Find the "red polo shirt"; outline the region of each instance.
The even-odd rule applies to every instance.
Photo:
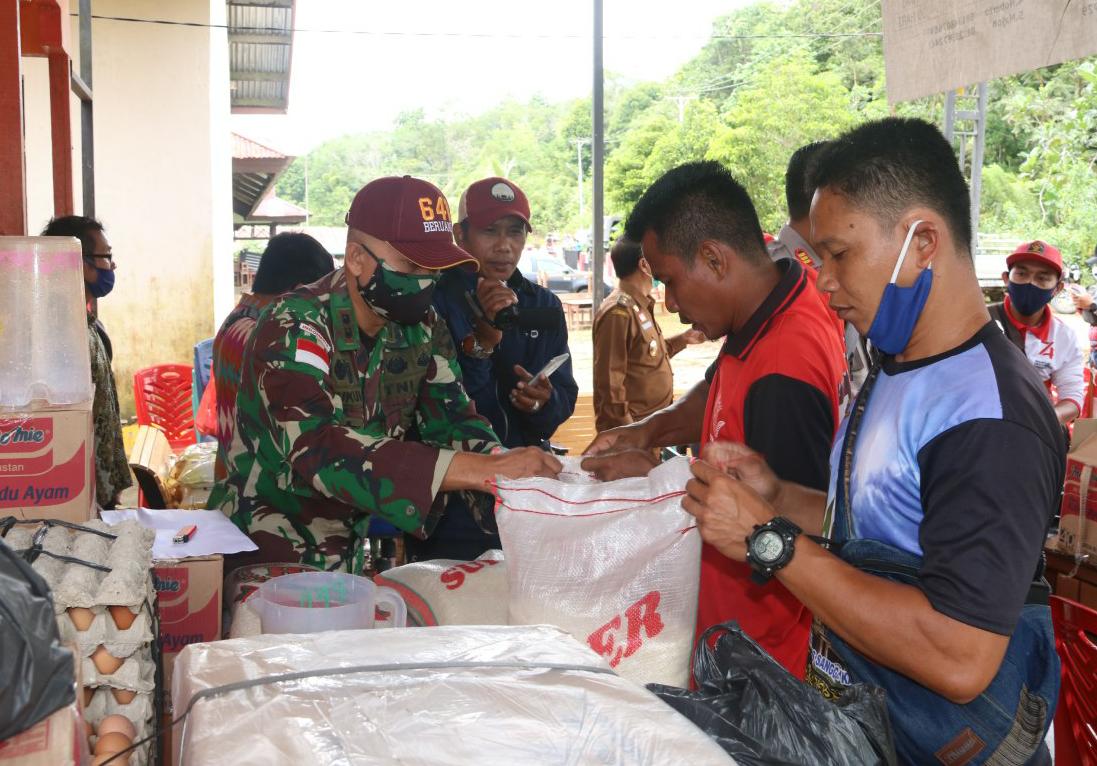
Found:
[[[844,342],[821,295],[815,288],[814,274],[792,258],[776,262],[783,274],[777,286],[739,332],[728,336],[719,358],[709,370],[710,390],[702,432],[702,442],[731,441],[743,443],[762,454],[779,478],[826,491],[828,484],[829,452],[840,417],[840,408],[849,392]],[[748,564],[732,561],[707,544],[703,546],[697,635],[712,625],[734,619],[758,643],[795,676],[803,678],[807,661],[811,614],[776,578],[762,587],[752,583]]]

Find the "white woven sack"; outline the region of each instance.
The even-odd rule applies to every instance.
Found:
[[[403,597],[408,610],[408,624],[422,626],[451,625],[507,625],[507,585],[503,555],[500,550],[488,550],[474,561],[462,561],[438,559],[412,563],[391,569],[373,577],[375,584],[392,588]]]
[[[510,624],[550,624],[560,627],[604,657],[619,674],[636,682],[686,686],[696,618],[701,542],[692,518],[680,507],[690,475],[688,458],[679,458],[658,466],[647,477],[600,483],[583,483],[543,479],[499,480],[496,516],[507,561]]]

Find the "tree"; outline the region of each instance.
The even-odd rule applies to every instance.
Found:
[[[833,138],[873,112],[883,114],[883,105],[877,104],[859,115],[850,108],[850,91],[844,87],[839,76],[833,72],[812,73],[813,63],[805,52],[762,66],[753,85],[737,92],[724,117],[725,125],[717,131],[709,146],[707,157],[724,163],[746,188],[754,200],[763,228],[775,232],[788,217],[784,201],[784,176],[788,161],[794,151],[806,143]]]

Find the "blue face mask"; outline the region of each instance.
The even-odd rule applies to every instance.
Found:
[[[1049,303],[1055,292],[1054,288],[1042,289],[1031,283],[1018,284],[1010,281],[1007,286],[1007,290],[1012,306],[1020,316],[1028,317],[1037,314]]]
[[[88,290],[93,297],[97,298],[102,298],[111,292],[115,284],[115,277],[113,269],[105,269],[96,267],[96,281],[92,283],[87,283]]]
[[[900,287],[895,282],[903,264],[917,225],[922,221],[913,222],[908,231],[889,284],[885,288],[882,298],[873,321],[865,336],[883,353],[893,355],[902,352],[908,345],[915,326],[924,308],[932,286],[932,264],[923,270],[911,287]]]

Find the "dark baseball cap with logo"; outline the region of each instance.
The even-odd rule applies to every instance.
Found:
[[[491,177],[473,183],[462,195],[459,202],[458,222],[469,221],[473,227],[486,228],[505,216],[516,216],[524,222],[528,231],[532,231],[530,220],[530,207],[527,197],[517,185],[507,179],[500,177]]]
[[[409,176],[378,178],[365,186],[356,194],[346,218],[347,226],[387,242],[410,260],[421,267],[431,269],[446,269],[459,265],[466,265],[475,270],[478,264],[473,257],[454,243],[452,230],[453,224],[449,204],[444,195],[437,187],[427,181]]]

